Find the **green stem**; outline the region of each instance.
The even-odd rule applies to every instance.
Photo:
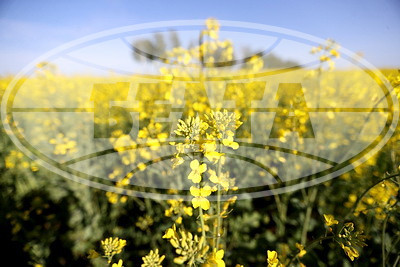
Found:
[[[203,210],[200,206],[199,209],[199,214],[201,226],[202,234],[203,240],[204,238],[204,243],[202,244],[206,244],[206,239],[205,226]],[[201,174],[201,181],[199,185],[199,187],[202,187],[204,185],[204,181],[203,178],[204,174]],[[204,155],[202,152],[200,159],[200,164],[203,164]]]
[[[221,192],[220,185],[218,185],[217,200],[217,211],[218,215],[217,220],[217,229],[216,246],[217,250],[218,250],[220,241],[221,223]]]
[[[382,250],[382,266],[385,267],[385,261],[386,263],[385,254],[386,256],[385,249],[385,235],[387,223],[389,216],[385,216],[387,217],[385,218],[382,230],[382,242],[381,246]]]
[[[287,212],[288,204],[287,200],[285,196],[282,196],[281,208],[279,212],[279,218],[280,222],[278,230],[278,235],[279,237],[283,237],[285,234],[287,216]]]
[[[384,260],[386,257],[386,261],[388,261],[393,248],[396,248],[397,243],[400,241],[400,236],[399,234],[397,238],[394,242],[392,241],[390,246],[388,250],[387,248],[387,252],[385,256],[384,254]],[[384,226],[386,229],[386,225],[388,220],[390,216],[390,214],[389,213],[385,219],[385,220],[386,221]],[[392,207],[393,207],[397,205],[398,201],[398,200],[391,206]]]
[[[389,259],[389,257],[393,250],[394,247],[395,249],[400,240],[400,235],[398,235],[397,239],[393,242],[392,243],[389,250],[388,251],[386,255],[386,261],[390,260]]]
[[[394,263],[393,267],[396,267],[400,260],[400,255],[398,255]]]
[[[309,196],[307,200],[307,207],[305,217],[303,224],[302,232],[301,237],[301,244],[305,244],[307,240],[307,235],[311,218],[313,206],[317,195],[318,189],[317,187],[313,187],[309,190],[311,191]]]
[[[319,238],[312,241],[307,245],[303,248],[308,252],[311,249],[316,245],[321,242],[325,240],[333,239],[335,237],[333,236],[321,236],[323,237],[319,237]],[[292,257],[286,266],[290,267],[291,263],[298,257],[298,254],[296,254],[296,255]]]
[[[206,241],[205,226],[203,212],[202,208],[200,206],[199,211],[199,213],[201,226],[202,232],[202,236],[204,240],[204,245]]]
[[[221,187],[218,183],[217,189],[218,187],[217,196],[217,222],[216,241],[216,245],[215,247],[218,251],[220,241],[221,223]],[[222,169],[221,158],[218,163],[217,172],[217,177],[220,178]],[[220,151],[218,152],[221,152],[221,147],[219,149]]]

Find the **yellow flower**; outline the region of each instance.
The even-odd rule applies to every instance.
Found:
[[[331,226],[340,223],[336,220],[335,220],[333,215],[328,215],[324,214],[325,223],[327,226]]]
[[[108,263],[111,263],[111,260],[114,255],[121,253],[124,246],[126,246],[126,240],[120,239],[118,237],[116,238],[109,237],[102,241],[101,240],[101,244],[103,248],[105,257],[108,259]]]
[[[201,180],[201,174],[205,172],[207,169],[207,165],[203,163],[201,166],[198,160],[193,160],[190,164],[191,171],[188,177],[188,179],[195,183],[199,183]]]
[[[161,238],[169,239],[175,236],[175,232],[174,229],[170,228],[168,229],[167,229],[163,237]]]
[[[235,150],[239,148],[239,144],[238,143],[233,141],[233,137],[231,136],[230,136],[227,138],[222,140],[223,145],[229,147],[230,147]]]
[[[330,57],[323,55],[321,56],[320,57],[320,61],[322,62],[329,61],[332,59]]]
[[[220,25],[217,19],[213,18],[208,18],[206,21],[206,25],[207,29],[212,30],[218,31],[220,27]]]
[[[221,177],[217,176],[215,171],[213,170],[211,170],[209,171],[210,175],[209,180],[214,183],[220,185],[226,189],[230,188],[229,187],[229,180],[225,177]]]
[[[192,186],[190,189],[191,194],[195,197],[192,200],[192,204],[194,208],[198,208],[199,207],[204,210],[208,210],[210,207],[210,203],[208,199],[206,197],[210,195],[211,193],[211,188],[210,186],[206,186],[202,188],[197,188]]]
[[[336,49],[332,49],[331,51],[330,49],[330,54],[335,57],[339,57],[340,55],[340,54]]]
[[[268,266],[269,267],[276,267],[280,266],[280,265],[277,252],[276,251],[272,251],[268,250],[267,252],[268,260],[267,258]]]
[[[214,140],[213,142],[207,142],[202,145],[204,153],[204,155],[210,162],[215,163],[225,154],[222,153],[216,152],[217,146]]]
[[[210,152],[216,151],[217,147],[216,142],[214,141],[209,141],[211,142],[206,142],[202,144],[202,147],[205,153]]]
[[[304,256],[307,252],[304,248],[304,246],[302,244],[298,243],[296,243],[296,246],[299,250],[298,257],[300,257],[300,258]]]
[[[69,153],[76,153],[77,151],[77,147],[76,149],[77,144],[76,141],[71,140],[67,137],[65,137],[61,134],[57,134],[57,139],[54,139],[54,138],[49,141],[49,143],[55,145],[54,152],[52,152],[56,155],[65,155]]]
[[[193,215],[193,211],[192,207],[183,207],[183,210],[186,215],[191,216]]]
[[[123,267],[122,263],[123,265],[123,261],[121,260],[119,260],[117,265],[115,262],[112,266],[113,267]]]
[[[181,224],[183,219],[182,218],[180,215],[175,221],[177,224]]]
[[[224,254],[224,250],[223,249],[216,251],[216,249],[215,248],[211,256],[207,261],[205,265],[202,266],[205,267],[225,267],[225,263],[223,259]]]
[[[151,250],[149,254],[144,257],[142,257],[143,263],[141,266],[142,267],[162,267],[162,265],[161,264],[165,257],[164,255],[160,256],[158,253],[158,249],[154,250]]]
[[[358,252],[355,248],[346,246],[345,247],[342,243],[342,248],[346,254],[351,260],[352,261],[354,261],[354,259],[359,257],[359,253]]]
[[[173,169],[180,165],[184,162],[184,159],[178,156],[176,156],[171,160],[173,164],[172,167]]]
[[[213,152],[207,152],[204,154],[207,159],[211,162],[214,163],[218,162],[218,160],[225,154],[221,153],[220,153],[216,151],[211,151]]]

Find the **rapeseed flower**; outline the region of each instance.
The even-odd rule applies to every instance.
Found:
[[[308,252],[305,250],[303,245],[299,243],[296,243],[296,247],[299,251],[298,255],[297,253],[298,257],[302,258],[300,257],[302,257]]]
[[[333,215],[328,215],[324,214],[323,216],[324,216],[325,223],[327,226],[331,226],[339,223],[334,217]]]
[[[123,267],[122,263],[123,265],[123,261],[121,260],[119,260],[118,263],[115,263],[111,266],[114,267]]]
[[[352,260],[350,261],[354,261],[354,259],[359,257],[359,253],[358,252],[355,248],[347,246],[346,246],[342,244],[342,248],[347,256]]]
[[[161,264],[165,257],[164,255],[160,256],[158,252],[158,249],[154,250],[151,250],[149,254],[144,257],[142,257],[143,263],[141,266],[142,267],[162,267],[162,265]]]
[[[120,239],[118,237],[114,238],[113,237],[109,237],[102,241],[101,240],[102,249],[103,247],[105,257],[108,259],[108,263],[111,263],[112,257],[117,254],[121,253],[123,248],[126,246],[126,240]]]
[[[191,194],[195,197],[192,200],[192,204],[194,208],[198,208],[199,207],[204,210],[208,210],[210,207],[210,203],[208,199],[206,197],[210,195],[212,191],[210,186],[206,186],[202,188],[197,188],[192,186],[190,189]]]
[[[281,266],[280,261],[279,263],[278,255],[276,251],[272,251],[268,250],[267,253],[268,259],[267,257],[268,267],[277,267]]]
[[[222,249],[217,251],[215,248],[210,257],[207,261],[206,264],[203,265],[203,267],[225,267],[225,263],[223,259],[224,255],[224,250]]]
[[[207,166],[205,163],[201,164],[200,164],[198,160],[193,160],[190,164],[191,171],[188,177],[188,179],[192,181],[194,183],[199,183],[201,180],[202,173],[203,173],[207,170]]]

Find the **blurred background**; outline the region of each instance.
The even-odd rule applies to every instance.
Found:
[[[117,0],[81,1],[14,1],[2,0],[0,4],[0,90],[1,97],[14,76],[29,63],[50,50],[69,42],[98,32],[141,23],[175,20],[205,20],[211,17],[222,20],[251,22],[286,28],[326,39],[330,38],[370,62],[386,76],[398,94],[400,59],[400,0],[364,1],[224,1],[121,1]],[[191,206],[190,202],[178,203],[115,195],[70,181],[43,168],[27,157],[12,143],[5,129],[1,128],[0,143],[0,235],[3,239],[0,251],[4,261],[16,266],[108,266],[104,259],[88,259],[89,250],[101,251],[100,240],[115,235],[128,241],[121,256],[125,266],[140,266],[142,257],[151,249],[158,249],[166,258],[163,266],[173,266],[174,250],[162,236],[171,223],[184,219],[184,226],[198,233],[198,225],[179,210],[183,205]],[[399,180],[390,179],[383,183],[377,183],[383,178],[398,171],[400,159],[399,129],[382,150],[362,165],[336,179],[317,186],[277,196],[237,201],[226,223],[225,265],[266,266],[267,250],[275,250],[286,260],[296,251],[296,242],[305,244],[326,233],[328,228],[324,225],[323,214],[332,214],[342,222],[354,222],[367,236],[367,246],[360,250],[360,257],[355,261],[350,260],[338,245],[325,243],[308,252],[301,261],[307,266],[391,266],[399,262],[400,233],[398,200]],[[273,67],[291,66],[301,59],[288,55],[294,51],[284,50],[263,63],[266,68],[271,61]],[[70,84],[67,78],[52,79],[56,72],[50,66],[38,66],[47,81]],[[142,40],[133,43],[145,50],[152,48],[157,52],[157,38],[148,34],[152,44]],[[47,122],[46,127],[60,129],[58,122]],[[365,192],[356,209],[351,210],[358,197]],[[73,147],[59,146],[60,151],[71,151]],[[37,88],[32,87],[32,93],[38,100]],[[71,66],[69,74],[81,73]],[[29,101],[31,95],[26,92],[24,100]],[[88,76],[82,83],[91,83]],[[66,136],[59,138],[69,144]],[[249,51],[239,51],[243,56]],[[367,191],[376,182],[377,186]],[[256,45],[249,50],[257,49]]]
[[[0,55],[1,61],[0,70],[2,74],[15,74],[24,66],[42,54],[65,43],[87,35],[114,28],[141,23],[168,20],[203,19],[214,17],[220,20],[227,20],[251,22],[287,28],[319,37],[323,39],[332,38],[349,50],[362,53],[366,60],[380,68],[395,68],[399,66],[400,54],[398,47],[400,40],[400,18],[398,14],[400,7],[399,1],[393,0],[376,1],[372,0],[363,1],[362,4],[356,1],[304,1],[300,4],[296,1],[250,1],[234,3],[230,1],[203,1],[199,3],[183,1],[142,1],[138,2],[113,0],[87,1],[11,1],[5,0],[0,2]]]

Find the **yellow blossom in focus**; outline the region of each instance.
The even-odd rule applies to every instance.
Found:
[[[166,239],[170,239],[170,238],[174,237],[175,233],[175,230],[173,228],[169,228],[169,230],[168,228],[162,238]]]
[[[222,142],[224,145],[225,146],[230,147],[235,150],[239,148],[239,144],[238,143],[233,141],[233,137],[232,136],[228,136],[227,138],[222,140]]]
[[[192,180],[193,183],[199,183],[201,180],[201,174],[205,172],[207,169],[207,165],[204,163],[200,165],[200,164],[198,160],[193,160],[190,164],[191,171],[188,177],[189,180]]]
[[[223,259],[224,255],[224,250],[221,249],[221,250],[216,251],[216,249],[214,249],[213,253],[212,253],[210,258],[207,260],[206,264],[203,265],[203,267],[225,267],[225,263]]]
[[[202,144],[203,152],[204,150],[204,155],[210,162],[215,163],[225,154],[216,151],[217,147],[216,142],[214,141],[212,142],[207,142]]]
[[[191,194],[195,197],[192,200],[192,204],[194,208],[198,208],[199,207],[204,210],[208,210],[210,207],[210,203],[208,199],[206,197],[210,195],[212,190],[210,186],[206,186],[202,188],[197,188],[192,186],[190,189]]]
[[[115,263],[111,266],[114,267],[123,267],[122,263],[123,265],[123,261],[121,260],[119,260],[117,265],[117,263]]]
[[[323,216],[324,216],[325,223],[327,226],[331,226],[339,223],[336,219],[335,220],[333,215],[328,215],[324,214]]]
[[[182,224],[182,220],[183,220],[181,216],[179,217],[174,221],[178,224]]]
[[[268,267],[276,267],[281,266],[280,261],[279,263],[278,255],[276,251],[272,251],[268,250],[267,253],[268,259],[267,257]]]
[[[103,247],[105,257],[108,259],[108,263],[111,263],[111,260],[113,256],[122,252],[122,250],[126,245],[126,240],[120,239],[118,237],[114,238],[113,237],[109,237],[102,241],[101,240],[102,249]]]
[[[358,252],[355,248],[346,246],[342,244],[342,248],[346,254],[351,260],[352,261],[354,261],[354,259],[359,257],[359,253]]]
[[[158,253],[158,249],[154,250],[151,250],[149,254],[144,257],[142,257],[143,263],[141,266],[142,267],[162,267],[162,265],[161,264],[165,257],[164,255],[160,256]]]

